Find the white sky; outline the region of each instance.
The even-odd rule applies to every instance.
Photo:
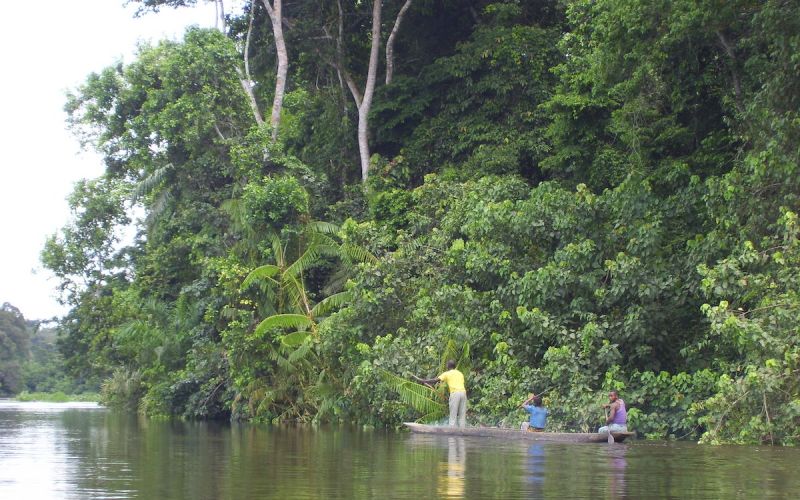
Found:
[[[77,179],[97,177],[103,170],[102,161],[94,153],[80,153],[77,141],[65,130],[64,92],[80,84],[90,72],[98,71],[120,59],[131,63],[138,40],[180,39],[187,25],[214,26],[215,12],[213,2],[200,1],[198,8],[166,9],[134,19],[135,6],[124,6],[125,0],[41,0],[37,2],[3,1],[2,14],[4,21],[0,31],[0,63],[3,69],[0,88],[0,236],[0,304],[8,302],[18,308],[27,319],[43,319],[67,313],[55,300],[56,280],[40,265],[39,256],[46,238],[68,222],[69,212],[66,199]]]

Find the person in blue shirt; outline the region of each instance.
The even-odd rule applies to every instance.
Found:
[[[522,423],[522,429],[531,432],[543,432],[545,428],[548,410],[542,406],[542,398],[532,393],[520,406],[530,414],[529,422]]]

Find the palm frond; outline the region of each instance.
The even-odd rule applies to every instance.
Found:
[[[335,234],[339,232],[339,227],[333,223],[321,221],[313,221],[308,223],[307,227],[313,231],[318,233],[327,234]]]
[[[149,175],[140,181],[135,187],[133,194],[134,201],[137,201],[141,198],[153,192],[166,178],[169,173],[174,169],[174,165],[170,163],[155,170]]]
[[[283,244],[278,236],[273,233],[270,237],[271,245],[273,252],[273,257],[275,258],[276,262],[279,267],[285,267],[285,250]]]
[[[318,248],[315,245],[307,248],[303,254],[284,271],[285,275],[297,278],[303,272],[319,259],[320,255]]]
[[[341,307],[351,300],[352,300],[352,292],[348,291],[337,293],[327,297],[315,305],[312,309],[312,315],[316,318],[327,315],[329,313],[333,310]]]
[[[440,361],[439,371],[442,372],[446,370],[446,365],[448,360],[457,360],[461,354],[455,342],[452,338],[448,338],[443,349]]]
[[[302,360],[311,352],[312,344],[311,342],[302,342],[295,350],[290,353],[287,359],[290,363],[294,364]],[[297,333],[302,333],[300,332],[294,332]]]
[[[404,379],[385,370],[381,370],[381,375],[385,383],[400,396],[401,401],[423,414],[431,414],[446,411],[446,405],[443,401],[443,394],[427,386],[411,381]]]
[[[463,372],[466,377],[468,375],[472,365],[471,361],[470,352],[470,345],[466,341],[463,345],[460,357],[458,358],[457,365],[458,369]]]
[[[448,415],[448,409],[446,405],[442,405],[442,409],[428,413],[417,419],[417,422],[424,423],[433,423],[441,420]]]
[[[351,274],[351,270],[345,265],[339,265],[334,268],[332,273],[323,287],[322,290],[323,295],[330,295],[338,292],[344,289],[347,282]]]
[[[291,347],[297,346],[303,344],[310,335],[310,333],[306,331],[297,331],[292,333],[285,335],[281,337],[281,342],[285,345]],[[291,356],[290,359],[291,362]]]
[[[169,190],[163,190],[157,196],[149,208],[145,223],[150,227],[152,227],[155,221],[166,212],[173,198]]]
[[[456,366],[466,377],[471,369],[470,348],[469,343],[465,342],[460,349],[453,338],[449,338],[446,343],[443,351],[440,363],[440,371],[446,370],[446,364],[448,360],[452,360],[456,361]]]
[[[298,278],[286,274],[282,275],[283,281],[282,291],[289,300],[289,305],[298,311],[303,311],[303,298],[305,295],[305,289],[302,283]]]
[[[139,319],[134,319],[120,325],[115,331],[115,336],[121,339],[132,339],[143,336],[144,332],[148,329],[148,325],[143,321]]]
[[[265,332],[271,329],[284,328],[295,328],[299,329],[311,326],[312,322],[307,316],[299,314],[277,314],[264,319],[254,330],[254,334],[259,337],[263,336]]]
[[[282,355],[277,352],[275,352],[272,357],[279,367],[280,368],[289,373],[293,373],[295,370],[294,364],[289,361],[286,357]]]
[[[364,262],[377,263],[378,259],[370,252],[365,248],[355,244],[345,243],[340,246],[342,254],[346,256],[350,260],[354,262]]]
[[[277,265],[267,264],[258,267],[249,273],[242,283],[240,289],[243,290],[249,287],[254,282],[258,280],[268,280],[277,285],[277,281],[272,278],[280,272],[280,268]]]
[[[316,243],[314,246],[315,251],[321,256],[329,257],[336,259],[340,259],[342,255],[341,253],[340,246],[334,242],[330,243]]]
[[[228,214],[232,223],[234,228],[240,231],[247,227],[247,218],[248,212],[246,208],[246,204],[239,198],[232,198],[221,203],[220,207],[224,212]]]

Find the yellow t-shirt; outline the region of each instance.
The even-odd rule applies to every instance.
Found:
[[[438,379],[446,383],[448,387],[450,393],[457,392],[465,392],[465,388],[464,377],[462,373],[456,369],[452,369],[445,372],[438,376]]]

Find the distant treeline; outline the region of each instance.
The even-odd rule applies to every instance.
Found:
[[[70,394],[98,388],[86,387],[65,372],[63,359],[58,350],[57,343],[57,330],[38,321],[26,320],[20,310],[8,303],[4,303],[0,309],[0,397],[17,396],[21,393],[47,393],[58,392]]]

